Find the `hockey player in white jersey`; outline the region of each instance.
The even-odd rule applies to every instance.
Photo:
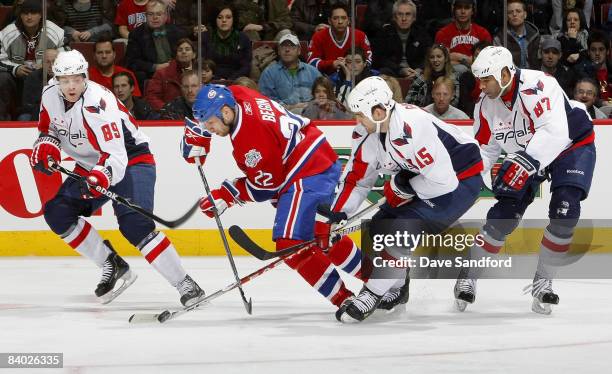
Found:
[[[77,162],[74,172],[84,177],[83,181],[67,178],[55,197],[45,204],[44,217],[50,228],[79,253],[94,262],[102,271],[102,277],[94,292],[102,303],[109,303],[135,281],[136,277],[127,264],[84,218],[89,216],[109,200],[95,190],[95,186],[101,186],[127,198],[132,202],[148,210],[153,211],[154,189],[156,175],[154,158],[149,149],[149,139],[137,127],[135,121],[123,104],[119,102],[113,94],[101,85],[87,79],[88,64],[79,51],[60,52],[52,68],[55,76],[43,90],[38,128],[40,133],[34,145],[30,161],[32,168],[50,174],[55,171],[53,164],[61,162],[60,149]],[[120,204],[114,203],[113,207],[122,235],[143,254],[146,259],[171,285],[177,288],[181,296],[180,301],[185,305],[191,305],[205,294],[184,270],[175,248],[164,234],[155,230],[155,225],[153,221]]]
[[[357,117],[358,123],[353,132],[352,152],[329,215],[330,221],[320,220],[317,224],[317,238],[326,246],[329,239],[330,225],[352,215],[363,202],[381,173],[393,176],[384,186],[386,202],[372,219],[372,227],[381,219],[405,219],[412,223],[400,229],[416,233],[423,231],[434,234],[444,231],[466,212],[476,200],[483,184],[481,174],[483,166],[477,143],[474,139],[454,126],[440,120],[416,106],[399,104],[393,101],[392,94],[385,81],[378,77],[370,77],[359,83],[349,95],[348,104]],[[389,309],[399,303],[406,303],[408,296],[407,268],[394,268],[385,270],[390,279],[380,279],[378,268],[374,268],[371,276],[357,297],[349,299],[335,312],[338,321],[349,322],[361,321],[370,315],[378,308]],[[386,247],[381,256],[395,259],[408,255],[408,248]],[[334,245],[353,245],[349,238],[345,237]]]
[[[551,181],[551,199],[549,207],[549,223],[541,240],[539,261],[531,289],[533,298],[532,310],[539,313],[550,314],[552,304],[558,304],[559,299],[552,289],[552,280],[556,271],[555,260],[570,249],[574,229],[580,216],[580,202],[587,197],[590,188],[596,157],[593,126],[583,104],[568,99],[554,77],[539,71],[516,68],[512,61],[512,55],[506,48],[490,46],[482,50],[472,67],[472,72],[480,80],[481,96],[474,113],[474,126],[475,136],[481,146],[485,172],[489,172],[503,151],[507,154],[492,184],[497,203],[488,211],[486,222],[481,231],[485,245],[472,247],[469,254],[473,260],[499,253],[507,236],[517,227],[526,208],[531,204],[540,185],[548,177]],[[460,275],[455,287],[456,306],[461,311],[475,300],[478,270],[470,269]]]

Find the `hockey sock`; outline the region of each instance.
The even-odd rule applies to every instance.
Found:
[[[285,261],[290,267],[298,272],[304,280],[335,305],[338,306],[348,297],[352,294],[345,286],[337,271],[329,258],[317,247],[313,247],[299,254],[292,256]],[[276,239],[276,249],[280,250],[300,243],[300,241],[289,239]]]
[[[161,232],[154,231],[145,238],[138,247],[145,258],[170,284],[174,287],[186,277],[186,272],[182,266],[179,256],[175,248],[167,237]]]
[[[537,273],[542,277],[548,279],[553,279],[557,271],[560,264],[556,264],[561,256],[568,251],[573,238],[573,236],[571,236],[564,238],[554,234],[547,227],[544,232],[540,246],[540,253],[538,261]]]
[[[478,234],[482,236],[483,244],[482,246],[475,244],[470,248],[469,255],[469,259],[477,261],[485,257],[498,254],[505,242],[505,238],[501,240],[495,239],[484,230],[481,230]],[[483,268],[475,267],[470,267],[465,278],[474,279],[478,279]]]
[[[355,277],[364,281],[368,281],[363,276],[361,269],[361,263],[362,255],[361,251],[349,236],[344,236],[330,248],[327,254],[333,264],[345,272]]]
[[[85,220],[79,217],[77,223],[62,236],[63,240],[80,254],[94,262],[100,269],[107,258],[112,252],[104,243],[98,232]]]
[[[374,267],[369,280],[365,284],[368,289],[374,293],[380,296],[384,295],[388,291],[396,285],[401,283],[400,288],[404,283],[407,269],[404,267],[394,267],[387,266],[383,267]],[[397,260],[399,256],[397,257],[390,254],[387,249],[382,251],[381,256],[384,260]]]

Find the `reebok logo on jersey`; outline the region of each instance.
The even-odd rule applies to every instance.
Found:
[[[579,174],[584,176],[585,175],[584,171],[576,169],[567,169],[566,172],[568,174]]]
[[[245,111],[248,115],[252,115],[252,107],[250,103],[248,102],[244,102],[243,106]]]

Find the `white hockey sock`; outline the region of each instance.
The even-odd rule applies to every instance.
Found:
[[[79,218],[76,225],[71,228],[66,233],[61,236],[63,240],[80,254],[94,262],[97,266],[101,268],[107,258],[112,252],[104,243],[98,232],[86,221],[82,218]]]
[[[540,253],[538,262],[537,273],[542,277],[548,279],[553,279],[556,274],[558,267],[562,265],[561,260],[564,254],[568,251],[573,238],[573,236],[568,238],[562,238],[555,235],[546,228],[540,245]]]
[[[369,290],[378,295],[381,296],[391,289],[398,281],[398,279],[383,279],[377,278],[379,279],[369,279],[366,284],[366,286]]]
[[[167,237],[161,232],[154,232],[149,235],[139,247],[142,254],[149,263],[174,287],[186,277],[186,272],[182,266],[179,256],[175,248]]]

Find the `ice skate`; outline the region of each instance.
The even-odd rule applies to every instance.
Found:
[[[552,291],[552,280],[541,277],[537,272],[532,283],[524,288],[524,293],[531,291],[532,297],[533,295],[532,310],[537,313],[548,315],[552,313],[551,305],[557,305],[559,302],[559,296]]]
[[[360,292],[359,295],[353,298],[348,298],[341,306],[336,313],[336,319],[341,322],[350,323],[361,322],[372,314],[378,307],[383,297],[377,295],[371,292],[365,285]]]
[[[380,304],[378,305],[378,309],[384,309],[382,310],[392,311],[396,306],[406,304],[409,299],[409,286],[410,280],[408,272],[405,279],[405,284],[398,288],[392,288],[383,295]]]
[[[187,274],[184,279],[176,286],[181,296],[180,300],[181,304],[186,307],[190,306],[194,304],[198,301],[205,296],[205,293],[193,279]]]
[[[455,301],[455,306],[458,311],[462,312],[466,309],[467,305],[472,303],[475,301],[476,291],[476,279],[464,278],[458,278],[454,289]]]
[[[137,275],[131,271],[129,266],[116,252],[108,240],[104,240],[104,244],[113,252],[107,257],[103,265],[102,277],[96,288],[95,293],[99,300],[103,304],[108,304],[123,292],[137,279]],[[122,281],[120,285],[116,288],[118,280]]]

